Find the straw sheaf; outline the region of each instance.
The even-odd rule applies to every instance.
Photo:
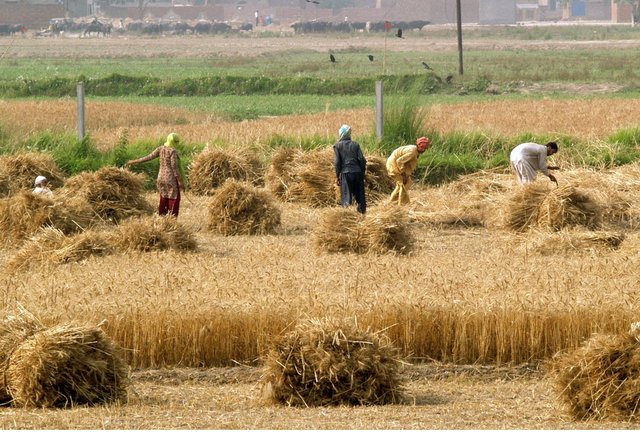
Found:
[[[265,182],[266,186],[275,196],[280,198],[284,201],[288,201],[288,192],[289,186],[292,182],[293,162],[302,154],[301,150],[283,146],[278,148],[273,155],[265,177]]]
[[[409,220],[407,212],[396,206],[374,208],[364,217],[352,209],[338,208],[325,210],[313,232],[313,243],[316,251],[333,253],[338,252],[371,253],[376,254],[393,253],[406,254],[412,250],[414,243],[414,238],[409,229]]]
[[[126,251],[140,251],[145,252],[172,249],[180,251],[192,251],[197,250],[197,243],[194,235],[192,231],[178,221],[176,217],[170,216],[165,216],[153,215],[151,216],[143,216],[129,219],[121,223],[113,234],[109,237],[109,241],[112,247],[119,250]]]
[[[403,363],[399,350],[393,346],[389,338],[380,333],[361,329],[354,323],[329,319],[323,320],[310,320],[303,322],[277,340],[264,359],[264,372],[261,378],[264,399],[272,402],[294,406],[363,405],[376,405],[403,402],[404,392],[401,370]]]
[[[215,149],[202,152],[195,156],[189,170],[189,181],[190,189],[194,194],[201,195],[213,195],[218,187],[222,186],[227,178],[250,182],[258,186],[263,180],[263,173],[264,169],[260,160],[246,151],[228,150]]]
[[[579,348],[571,352],[557,356],[551,363],[551,370],[559,396],[567,411],[577,420],[621,420],[628,421],[637,420],[640,407],[640,344],[633,328],[628,334],[608,335],[595,335]]]
[[[395,186],[395,182],[388,174],[386,167],[386,159],[376,155],[365,156],[367,161],[366,166],[365,181],[366,189],[366,198],[368,202],[375,202],[387,197],[393,190]]]
[[[46,227],[41,229],[24,244],[7,264],[7,271],[12,272],[27,270],[39,266],[57,265],[65,263],[82,261],[92,256],[101,256],[111,253],[113,248],[109,243],[109,234],[103,232],[88,230],[78,234],[67,237],[61,230],[51,227]]]
[[[62,324],[35,333],[23,341],[12,353],[6,373],[7,385],[15,406],[30,407],[70,407],[78,405],[92,405],[126,401],[128,380],[126,365],[119,348],[108,338],[100,328],[70,324]]]
[[[540,204],[537,214],[537,225],[549,228],[556,231],[569,226],[584,226],[591,229],[596,229],[601,226],[602,218],[602,209],[594,199],[589,194],[570,185],[554,188],[547,194]]]
[[[10,315],[6,318],[0,321],[0,403],[4,404],[11,402],[12,398],[7,387],[7,383],[6,372],[13,354],[17,347],[25,340],[34,334],[44,329],[44,325],[37,320],[34,316],[25,310],[21,310],[14,315]]]
[[[228,180],[217,192],[212,198],[208,207],[208,227],[213,231],[223,235],[258,235],[274,233],[281,223],[281,211],[274,201],[271,195],[265,191],[254,187],[252,185],[234,180]]]
[[[84,172],[67,180],[64,187],[60,191],[62,199],[71,201],[82,200],[89,204],[97,220],[108,221],[116,223],[128,217],[153,213],[153,210],[144,197],[144,190],[145,174],[136,174],[124,169],[112,167],[104,167],[95,172]]]
[[[51,187],[55,189],[61,187],[63,183],[64,177],[51,155],[43,153],[25,153],[13,155],[0,156],[0,197],[4,197],[13,195],[21,191],[34,189],[34,181],[37,176],[42,175],[48,179]]]

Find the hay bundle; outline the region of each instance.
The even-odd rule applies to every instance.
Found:
[[[64,177],[51,155],[43,153],[24,153],[22,154],[0,156],[0,197],[10,196],[22,190],[32,190],[34,187],[34,180],[39,175],[43,175],[49,180],[51,187],[58,188],[62,186]]]
[[[261,182],[263,169],[262,164],[258,159],[246,152],[240,152],[227,150],[215,149],[202,152],[195,156],[189,170],[189,185],[192,192],[197,195],[213,195],[218,187],[222,186],[227,178],[250,182],[257,185]]]
[[[266,356],[264,373],[261,379],[265,390],[264,395],[270,401],[294,406],[359,405],[371,405],[402,402],[404,390],[400,372],[402,364],[399,350],[393,346],[390,340],[384,335],[361,329],[353,323],[328,320],[309,320],[300,324],[292,331],[279,338]]]
[[[334,252],[349,252],[382,254],[391,252],[404,254],[409,252],[413,247],[414,239],[409,230],[409,221],[407,213],[401,208],[397,206],[388,206],[371,210],[365,217],[350,209],[338,208],[325,210],[322,215],[317,225],[313,231],[313,238],[314,246],[317,251]]]
[[[281,214],[280,210],[273,201],[271,195],[248,184],[229,179],[213,197],[209,205],[209,211],[208,228],[222,235],[257,235],[274,233],[281,222]]]
[[[67,324],[62,324],[36,333],[30,336],[13,351],[6,373],[7,385],[15,405],[27,407],[69,407],[77,405],[93,405],[126,400],[126,390],[128,383],[126,366],[119,349],[104,333],[100,328]]]
[[[551,189],[540,204],[537,216],[537,224],[557,231],[563,227],[574,226],[584,226],[590,228],[595,228],[599,227],[602,219],[602,211],[599,205],[588,194],[577,189],[571,186],[563,186]]]
[[[56,265],[71,262],[76,262],[86,259],[91,256],[101,256],[110,253],[112,249],[109,243],[109,237],[106,233],[88,230],[79,234],[68,237],[60,230],[52,227],[46,227],[40,229],[34,236],[27,241],[7,264],[7,269],[11,272],[29,269],[37,265],[44,265],[51,264]]]
[[[70,205],[66,203],[59,197],[49,198],[42,195],[35,195],[30,192],[24,191],[8,198],[0,199],[0,231],[5,242],[20,241],[34,234],[39,228],[49,226],[57,228],[66,233],[71,233],[87,228],[92,224],[93,214],[89,207],[81,205]]]
[[[145,178],[144,174],[136,174],[124,169],[112,167],[104,167],[95,172],[84,172],[67,180],[64,187],[60,190],[61,200],[77,203],[78,201],[88,203],[96,217],[105,221],[118,222],[128,217],[152,213],[154,211],[144,198],[144,186]]]
[[[505,223],[507,227],[515,231],[523,231],[536,223],[538,219],[538,213],[540,205],[550,190],[548,185],[540,182],[534,182],[525,185],[517,190],[510,198],[507,204],[506,213],[506,218]]]
[[[268,189],[276,196],[280,198],[284,201],[288,201],[288,192],[289,186],[292,182],[293,161],[297,159],[302,154],[301,150],[288,147],[279,147],[277,151],[273,154],[271,163],[267,171],[265,178],[265,182]]]
[[[337,204],[336,193],[335,169],[333,163],[333,153],[332,149],[325,149],[323,150],[316,150],[308,153],[304,153],[293,162],[292,182],[289,187],[288,196],[290,201],[305,203],[313,207],[325,207]]]
[[[595,335],[579,348],[571,352],[561,355],[554,359],[551,367],[556,386],[564,405],[575,419],[583,420],[598,419],[609,419],[634,420],[640,408],[640,348],[636,323],[629,334],[609,335]]]
[[[367,163],[366,166],[365,180],[366,190],[366,197],[369,202],[377,201],[389,195],[395,187],[395,182],[388,174],[386,167],[386,159],[382,157],[374,155],[366,156]]]
[[[0,322],[0,403],[8,403],[12,399],[6,384],[7,380],[5,374],[14,351],[24,340],[36,333],[44,329],[44,326],[31,314],[22,308],[17,314],[9,316]]]
[[[180,251],[192,251],[197,249],[197,243],[192,231],[183,225],[174,216],[165,216],[154,215],[134,218],[125,221],[119,225],[115,233],[109,237],[110,244],[115,248],[125,251],[141,251],[145,252],[172,249]]]

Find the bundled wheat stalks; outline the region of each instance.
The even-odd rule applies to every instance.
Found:
[[[120,224],[117,229],[109,238],[110,245],[114,248],[123,251],[140,251],[147,252],[157,250],[161,250],[172,249],[180,251],[192,251],[197,249],[197,244],[193,232],[180,223],[175,216],[167,216],[153,215],[128,219]]]
[[[604,419],[631,421],[637,419],[637,414],[640,407],[640,347],[638,330],[640,323],[635,323],[628,334],[610,335],[595,335],[579,348],[569,353],[557,356],[551,364],[551,370],[562,401],[573,417],[579,420]]]
[[[600,250],[613,250],[618,249],[626,237],[624,233],[609,231],[591,231],[583,229],[574,228],[570,229],[565,229],[555,232],[537,230],[533,230],[529,232],[521,239],[522,247],[529,251],[534,251],[541,255],[547,255]]]
[[[61,198],[68,207],[86,207],[87,205],[91,208],[94,219],[116,223],[128,217],[149,214],[154,211],[144,198],[144,186],[145,178],[144,174],[136,174],[124,169],[112,167],[104,167],[95,172],[84,172],[67,180],[64,187],[59,192]]]
[[[42,175],[48,179],[51,187],[55,189],[61,187],[63,183],[64,176],[51,156],[44,153],[24,153],[22,154],[0,156],[0,197],[4,197],[13,195],[21,191],[30,190],[34,189],[34,181],[37,176]]]
[[[84,260],[91,256],[101,256],[111,253],[113,249],[109,243],[110,235],[105,232],[88,230],[68,237],[59,229],[52,227],[46,227],[41,229],[25,243],[7,264],[7,270],[11,272],[27,270],[37,265],[55,265]]]
[[[281,222],[281,212],[274,202],[271,195],[248,184],[229,179],[213,197],[209,205],[209,213],[208,228],[222,235],[257,235],[274,233]]]
[[[226,180],[230,178],[242,181],[251,182],[256,185],[261,183],[263,170],[262,162],[252,155],[245,151],[241,151],[214,149],[215,150],[207,150],[195,156],[189,170],[189,180],[190,190],[197,195],[212,195],[218,187],[222,186]]]
[[[395,187],[395,182],[388,174],[386,167],[386,159],[376,155],[369,155],[365,157],[367,161],[366,166],[365,180],[366,196],[367,201],[373,203],[387,198],[391,193]]]
[[[398,349],[394,347],[389,339],[382,334],[361,329],[351,322],[327,319],[323,320],[308,320],[300,324],[292,331],[285,334],[276,341],[264,360],[264,372],[261,380],[263,385],[265,398],[273,402],[296,406],[355,405],[368,405],[398,403],[403,400],[404,390],[400,372],[403,363]]]
[[[313,232],[313,238],[314,246],[317,251],[334,252],[348,252],[381,254],[391,252],[406,254],[413,248],[414,239],[409,230],[407,213],[397,206],[388,206],[370,210],[367,215],[363,216],[351,209],[338,208],[325,210]]]
[[[70,324],[62,324],[36,332],[28,337],[18,345],[12,353],[5,375],[8,389],[14,405],[28,407],[72,407],[76,405],[91,405],[126,401],[126,390],[128,383],[127,370],[120,350],[104,333],[100,328]]]

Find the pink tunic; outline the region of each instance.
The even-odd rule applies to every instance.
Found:
[[[160,195],[165,198],[172,199],[176,199],[179,191],[178,179],[180,175],[178,168],[179,164],[179,157],[176,149],[166,146],[162,146],[155,149],[153,152],[146,156],[138,159],[132,162],[139,163],[144,162],[160,157],[160,165],[157,180],[157,185]]]

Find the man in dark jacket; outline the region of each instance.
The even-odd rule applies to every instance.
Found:
[[[339,131],[339,140],[334,146],[334,161],[337,183],[340,187],[341,195],[341,203],[344,208],[351,205],[354,199],[358,203],[357,211],[363,214],[366,212],[365,186],[364,183],[366,167],[366,161],[358,143],[351,140],[351,127],[343,124]]]

